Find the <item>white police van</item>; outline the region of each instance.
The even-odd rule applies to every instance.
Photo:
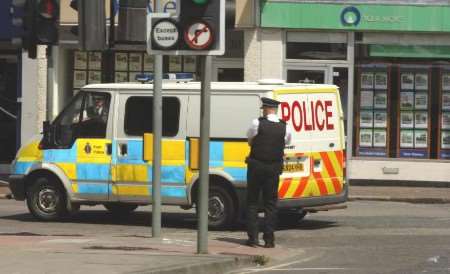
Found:
[[[21,147],[14,161],[10,181],[10,187],[16,200],[26,200],[30,213],[42,220],[57,220],[84,205],[103,204],[110,212],[126,214],[134,210],[139,206],[151,203],[152,183],[152,163],[143,160],[143,134],[152,131],[152,84],[123,83],[119,84],[98,84],[88,85],[81,89],[52,123],[44,123],[44,133]],[[284,170],[280,177],[278,206],[289,220],[299,220],[309,211],[315,211],[324,206],[331,206],[346,202],[348,186],[344,178],[345,152],[343,117],[338,88],[333,85],[319,85],[272,83],[219,83],[212,83],[211,103],[209,223],[211,227],[225,227],[233,224],[245,209],[246,171],[245,160],[249,152],[246,136],[246,132],[252,120],[260,115],[260,97],[269,97],[281,101],[279,116],[286,121],[292,129],[292,143],[285,148]],[[186,209],[196,206],[199,170],[199,151],[200,84],[196,82],[178,83],[163,83],[163,130],[161,184],[162,204],[167,205],[176,205]],[[104,109],[100,118],[91,114],[101,100]]]

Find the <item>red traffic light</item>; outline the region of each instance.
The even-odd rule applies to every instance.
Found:
[[[48,19],[53,19],[56,17],[57,13],[57,5],[55,1],[53,0],[41,0],[38,4],[38,14],[42,17]]]

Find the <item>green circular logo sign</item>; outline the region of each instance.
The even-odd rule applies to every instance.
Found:
[[[361,18],[361,14],[359,10],[355,7],[354,6],[350,6],[343,9],[341,13],[341,23],[345,26],[357,26],[360,22]]]

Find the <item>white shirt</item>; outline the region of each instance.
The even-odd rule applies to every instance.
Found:
[[[252,139],[258,134],[259,120],[260,119],[253,119],[252,123],[247,132],[247,135],[249,144],[251,144]],[[289,145],[291,143],[292,135],[290,127],[287,124],[286,126],[285,141],[285,145]],[[268,114],[266,118],[270,121],[273,122],[279,122],[279,117],[275,114]]]

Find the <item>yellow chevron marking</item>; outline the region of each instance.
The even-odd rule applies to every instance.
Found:
[[[299,184],[299,179],[297,178],[293,178],[289,186],[288,191],[286,193],[284,198],[293,198],[295,192]]]
[[[333,152],[329,152],[328,155],[337,177],[342,177],[343,175],[343,169],[341,168],[335,153]]]

